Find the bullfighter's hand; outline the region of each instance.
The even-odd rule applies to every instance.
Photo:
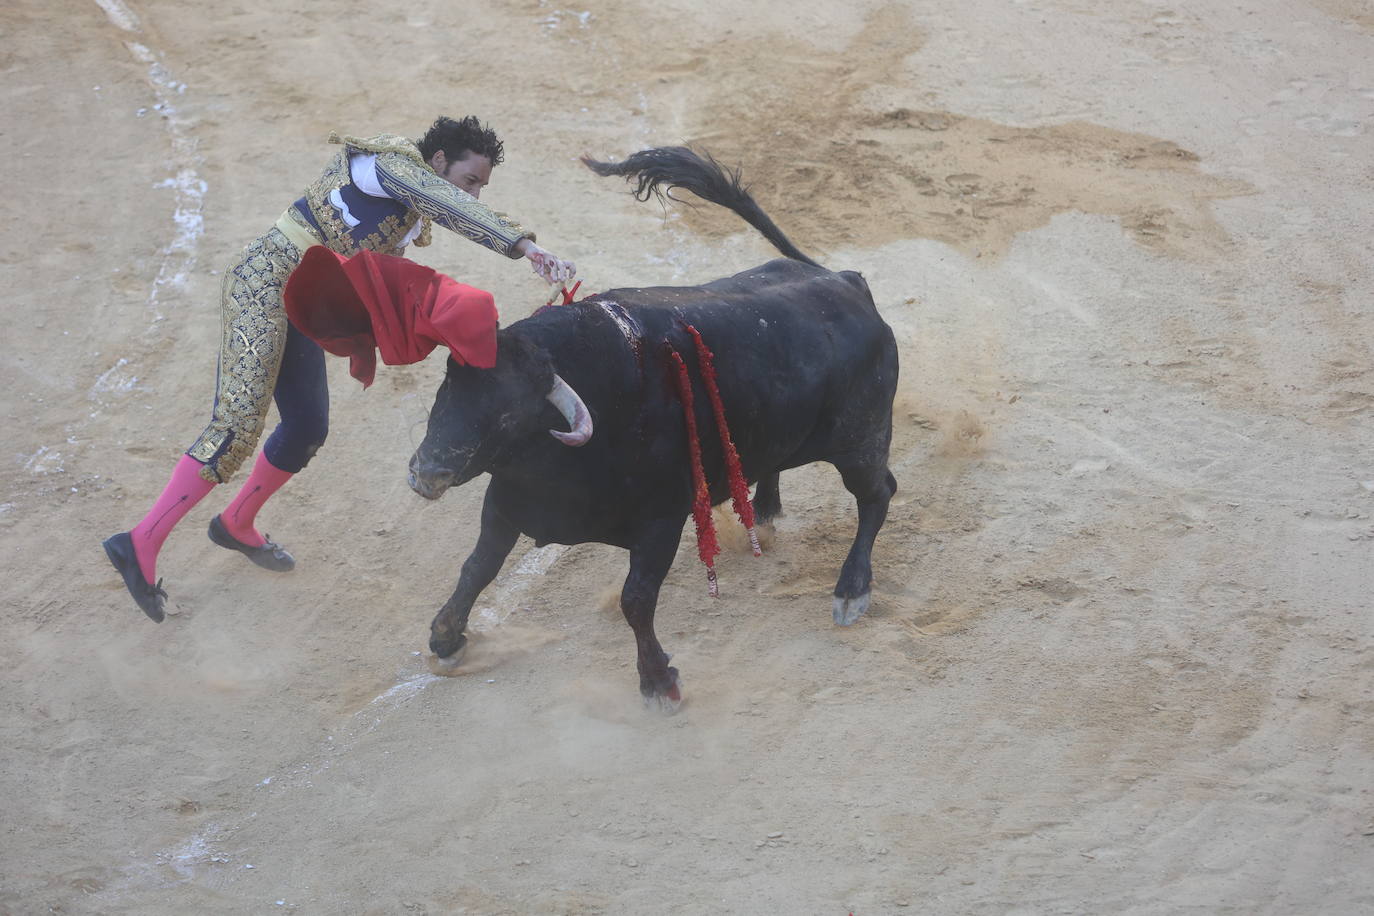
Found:
[[[522,245],[524,257],[531,261],[533,272],[550,284],[560,285],[565,284],[576,276],[576,267],[573,262],[559,258],[550,252],[525,239]]]

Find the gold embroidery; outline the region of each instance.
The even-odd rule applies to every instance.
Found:
[[[348,166],[347,151],[343,149],[333,158],[320,176],[305,189],[304,198],[311,214],[320,228],[324,244],[336,252],[347,255],[356,253],[348,227],[339,216],[329,199],[330,193],[351,182]]]
[[[407,138],[392,134],[384,134],[371,138],[360,138],[331,132],[328,139],[331,144],[343,144],[349,149],[377,154],[386,153],[395,153],[406,156],[421,166],[429,168],[415,142]]]
[[[206,465],[200,471],[202,477],[216,483],[227,482],[253,452],[264,427],[286,341],[287,320],[282,303],[282,291],[302,252],[276,228],[249,245],[235,264],[225,274],[221,296],[222,339],[219,357],[216,399],[211,422],[187,454]]]
[[[424,159],[415,142],[407,138],[392,134],[384,134],[371,138],[360,138],[331,132],[328,142],[345,145],[347,149],[377,154],[392,153],[406,157],[422,168],[432,173],[432,169]],[[431,220],[427,217],[420,214],[421,230],[411,244],[420,247],[426,247],[432,243]],[[414,224],[412,219],[402,230],[398,238],[404,238]],[[395,246],[400,251],[399,240]]]
[[[331,193],[351,182],[348,164],[348,148],[335,156],[321,176],[307,188],[304,194],[305,201],[321,231],[323,244],[335,251],[345,255],[352,255],[363,249],[385,254],[397,255],[403,252],[402,243],[420,215],[412,211],[402,216],[386,217],[375,230],[359,241],[353,236],[353,229],[343,219],[330,199]],[[416,161],[420,155],[414,151]],[[419,244],[418,237],[413,244]]]
[[[359,244],[360,249],[376,251],[385,254],[400,254],[403,250],[400,244],[409,230],[414,225],[415,217],[404,219],[398,216],[388,216],[379,223],[376,231],[363,238]]]
[[[383,188],[389,194],[423,216],[492,250],[511,257],[520,257],[514,248],[521,238],[534,239],[534,235],[504,215],[497,213],[427,168],[419,168],[406,156],[384,153],[377,156],[377,177]]]
[[[502,213],[494,212],[465,192],[435,174],[423,158],[413,140],[389,133],[368,139],[330,133],[330,142],[346,146],[334,157],[321,176],[306,189],[304,198],[328,248],[349,256],[364,248],[386,254],[401,254],[403,241],[419,219],[421,229],[411,243],[422,248],[432,241],[431,224],[435,221],[475,242],[510,257],[520,256],[512,248],[522,238],[536,237]],[[406,217],[386,219],[362,240],[357,242],[329,199],[330,194],[350,182],[348,157],[351,150],[377,154],[378,178],[387,193],[411,209]]]

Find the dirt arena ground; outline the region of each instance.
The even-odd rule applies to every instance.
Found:
[[[610,1],[580,9],[547,0],[384,7],[362,2],[11,0],[0,11],[8,212],[3,249],[0,690],[0,912],[431,914],[1349,913],[1374,911],[1374,365],[1374,9],[1364,0],[1179,4],[1176,0]],[[158,627],[137,612],[101,553],[101,539],[136,522],[205,421],[213,383],[219,273],[310,181],[329,157],[328,132],[418,134],[437,113],[479,113],[503,133],[509,154],[484,198],[578,263],[587,288],[707,281],[771,258],[767,244],[727,214],[638,203],[575,160],[692,140],[744,169],[760,202],[801,247],[829,266],[863,271],[902,348],[892,467],[901,487],[876,549],[874,609],[852,629],[832,626],[829,594],[855,524],[852,502],[828,465],[783,475],[784,516],[762,560],[734,545],[720,563],[723,599],[710,600],[689,533],[663,592],[658,631],[683,674],[687,703],[671,718],[641,708],[631,636],[613,601],[627,558],[608,546],[520,546],[473,616],[479,633],[462,677],[435,678],[425,664],[427,628],[475,538],[480,481],[426,504],[404,482],[443,361],[383,370],[366,393],[332,360],[333,427],[327,447],[265,511],[262,525],[299,558],[294,574],[277,578],[208,543],[204,527],[232,494],[216,490],[179,528],[162,555],[171,615]],[[524,268],[443,232],[416,259],[495,292],[507,323],[539,306],[545,290]]]

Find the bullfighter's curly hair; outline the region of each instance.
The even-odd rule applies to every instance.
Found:
[[[443,116],[437,119],[417,144],[423,158],[427,161],[438,151],[442,150],[449,161],[459,161],[466,158],[469,153],[474,153],[487,157],[493,166],[501,164],[504,154],[503,144],[493,129],[481,123],[477,117],[470,115],[458,120]]]

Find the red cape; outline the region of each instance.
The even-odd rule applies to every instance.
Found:
[[[487,369],[495,365],[498,316],[491,293],[458,282],[405,258],[364,251],[347,258],[321,245],[309,247],[288,280],[284,294],[285,310],[293,325],[333,355],[350,357],[350,374],[366,387],[374,381],[377,351],[388,366],[422,361],[437,345],[448,346],[456,361]]]

